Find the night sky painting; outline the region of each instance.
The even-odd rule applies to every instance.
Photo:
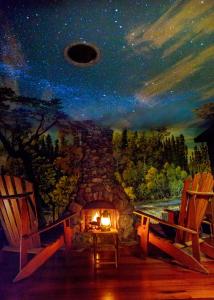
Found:
[[[207,299],[213,296],[214,264],[209,275],[208,265],[214,257],[214,207],[213,203],[214,145],[214,0],[0,0],[0,299],[46,299],[48,294],[54,299],[148,299],[150,291],[155,293],[154,299]],[[3,252],[5,245],[8,251],[20,251],[18,275],[14,278],[16,266],[13,259],[4,259]],[[44,237],[47,229],[37,230],[47,225],[52,243],[41,250],[39,233],[47,246],[49,237]],[[206,274],[206,281],[202,275],[180,271],[181,265]],[[121,266],[118,270],[102,268],[101,264],[117,265],[122,255]],[[152,260],[145,260],[149,243],[154,245],[152,249]],[[55,257],[51,263],[51,258],[62,245],[65,251]],[[105,247],[112,260],[101,259]],[[31,252],[36,254],[28,265],[27,257]],[[170,255],[173,259],[173,264],[167,268]],[[159,233],[162,237],[154,237],[153,231]],[[64,227],[64,234],[55,239]],[[27,278],[21,284],[11,283],[15,282]],[[166,252],[159,263],[162,251]],[[44,264],[49,257],[50,263]],[[200,251],[203,255],[200,263]]]
[[[10,86],[22,95],[47,99],[54,97],[62,99],[65,111],[73,118],[79,120],[89,119],[112,128],[150,129],[164,126],[171,128],[172,132],[185,132],[187,141],[201,132],[202,121],[195,115],[194,110],[202,105],[213,101],[214,90],[213,85],[214,71],[213,67],[214,49],[214,2],[210,0],[203,0],[177,1],[171,0],[157,1],[153,0],[121,1],[59,1],[27,1],[21,0],[17,1],[2,0],[0,15],[1,19],[0,36],[1,49],[0,56],[0,73],[2,85]],[[65,47],[74,42],[89,43],[94,44],[100,50],[101,56],[98,63],[87,68],[78,67],[68,63],[63,54]]]

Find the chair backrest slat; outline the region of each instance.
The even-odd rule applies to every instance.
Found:
[[[185,227],[186,226],[185,221],[186,223],[186,215],[188,203],[187,194],[187,190],[189,190],[192,182],[192,180],[189,176],[184,182],[184,184],[181,197],[181,202],[179,216],[178,224]],[[184,236],[184,231],[178,230],[176,232],[176,242],[180,242],[183,240]]]
[[[203,172],[205,173],[197,173],[193,178],[189,178],[184,181],[184,186],[181,199],[181,203],[178,224],[191,229],[195,230],[199,230],[207,208],[208,204],[209,196],[193,195],[188,195],[187,190],[195,191],[200,192],[212,192],[214,183],[212,174]],[[190,234],[182,232],[184,231],[177,230],[176,235],[176,242],[188,242],[191,238]]]
[[[196,196],[194,196],[194,195],[190,197],[189,204],[189,210],[188,221],[187,226],[193,229],[198,230],[200,227],[205,214],[208,203],[208,197],[198,195]],[[200,192],[212,192],[213,188],[213,178],[211,174],[209,173],[201,173],[197,174],[197,187],[193,186],[192,190],[194,190]],[[194,212],[194,210],[193,206],[194,206],[195,204],[195,217],[190,214]],[[193,178],[193,182],[194,184],[194,180]]]
[[[10,245],[14,247],[19,247],[21,234],[28,234],[37,231],[38,227],[38,223],[34,193],[27,198],[23,198],[7,199],[0,200],[0,216],[1,222],[5,232],[7,238]],[[27,181],[23,180],[19,177],[14,177],[6,175],[5,176],[1,175],[0,178],[0,193],[2,196],[22,194],[26,192],[33,192],[33,185]],[[39,237],[34,237],[33,239],[28,241],[28,247],[40,247],[40,241]],[[23,216],[22,214],[26,214]]]
[[[1,210],[3,218],[2,223],[3,226],[6,226],[7,230],[8,231],[6,235],[9,239],[9,243],[13,246],[18,246],[20,238],[19,231],[15,218],[14,219],[13,209],[11,205],[11,200],[5,199],[0,201],[1,203]],[[7,181],[5,181],[5,177],[4,176],[0,176],[0,192],[2,196],[10,195],[9,194],[9,193],[7,185]]]

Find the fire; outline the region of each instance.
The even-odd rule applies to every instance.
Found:
[[[94,216],[92,218],[92,222],[97,222],[97,218],[99,218],[99,213],[97,211]]]

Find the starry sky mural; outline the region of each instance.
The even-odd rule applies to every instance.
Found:
[[[110,126],[114,128],[154,128],[167,125],[173,132],[184,131],[187,136],[194,136],[199,132],[203,122],[195,116],[194,110],[202,105],[213,101],[214,91],[213,83],[214,75],[214,0],[143,0],[117,1],[87,0],[79,1],[61,0],[19,1],[5,0],[0,3],[0,68],[1,84],[11,86],[19,94],[46,99],[53,97],[62,99],[66,112],[76,120],[92,119],[101,124]],[[100,49],[101,57],[98,63],[89,67],[81,68],[68,63],[63,54],[65,47],[74,42],[91,43],[95,45]]]

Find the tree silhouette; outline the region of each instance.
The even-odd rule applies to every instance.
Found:
[[[38,183],[36,180],[35,172],[33,168],[33,161],[39,141],[44,134],[54,126],[59,126],[61,120],[66,119],[66,117],[62,110],[61,102],[57,99],[53,99],[48,101],[39,99],[21,96],[17,96],[10,88],[0,88],[0,140],[5,150],[10,157],[21,160],[24,168],[27,179],[33,182],[35,191],[38,201],[38,209],[41,210],[42,201],[39,196],[38,187]]]

